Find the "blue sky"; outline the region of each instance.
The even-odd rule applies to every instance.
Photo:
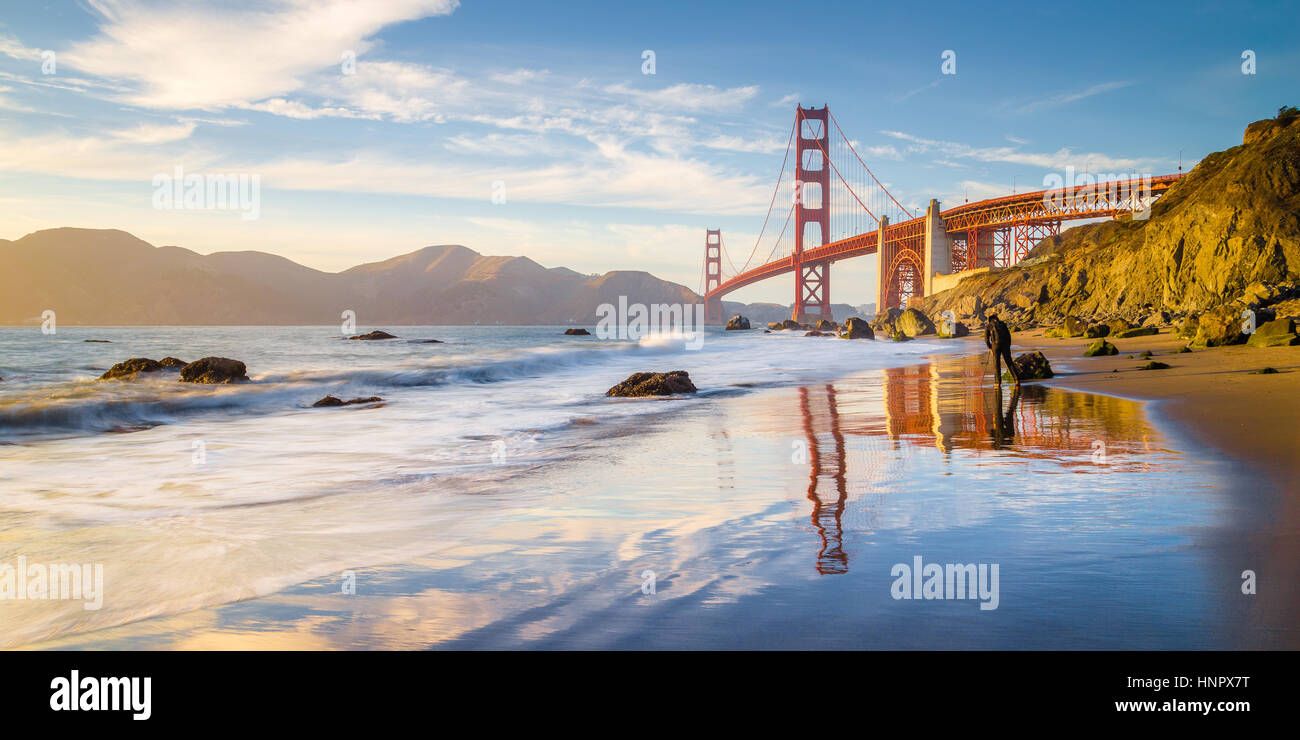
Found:
[[[722,228],[735,262],[746,259],[767,209],[797,102],[828,105],[876,173],[909,208],[937,198],[946,205],[1033,188],[1063,169],[1162,174],[1235,143],[1246,124],[1299,101],[1300,53],[1293,38],[1300,16],[1294,3],[1170,3],[1150,9],[1131,3],[1058,4],[906,3],[819,2],[801,27],[795,5],[781,3],[461,1],[207,3],[88,0],[6,5],[0,27],[0,238],[57,226],[121,228],[157,245],[173,244],[204,252],[257,248],[331,271],[434,244],[460,243],[487,254],[516,254],[589,273],[641,268],[697,288],[705,228]],[[246,221],[233,211],[154,209],[152,177],[180,166],[188,173],[257,173],[262,181],[260,217]],[[834,301],[870,302],[875,278],[868,259],[835,264]],[[752,286],[732,299],[791,301],[789,278]],[[940,75],[943,50],[956,52],[956,75]],[[1241,73],[1244,50],[1255,52],[1256,74]],[[644,49],[655,52],[655,75],[642,74]],[[55,73],[43,74],[44,51],[54,51]],[[346,51],[355,52],[355,74],[342,73]],[[504,182],[505,203],[491,201],[496,181]]]

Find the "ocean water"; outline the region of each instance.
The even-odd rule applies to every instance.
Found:
[[[563,327],[387,327],[395,341],[347,341],[329,327],[121,328],[0,329],[0,562],[101,564],[104,602],[92,611],[76,600],[0,600],[3,646],[214,648],[642,647],[1222,647],[1250,641],[1232,600],[1232,567],[1207,536],[1237,526],[1237,512],[1226,502],[1223,462],[1172,439],[1137,402],[1029,385],[1017,395],[995,393],[972,342],[851,342],[782,333],[709,331],[696,351],[680,335],[633,342],[562,336]],[[926,562],[998,564],[1001,588],[996,609],[980,609],[976,600],[895,599],[892,569],[919,556]],[[244,360],[253,382],[227,386],[184,385],[170,372],[132,381],[96,381],[110,365],[131,356],[193,358],[214,355]],[[701,392],[685,399],[610,399],[602,393],[634,371],[687,369]],[[382,403],[340,408],[311,408],[326,393],[343,398],[381,396]]]

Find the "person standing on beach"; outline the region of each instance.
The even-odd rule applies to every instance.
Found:
[[[1010,330],[995,314],[991,314],[986,318],[984,339],[994,359],[995,373],[995,379],[1000,389],[1001,385],[1001,362],[1004,357],[1008,367],[1008,371],[1017,387],[1021,384],[1020,375],[1010,352],[1011,340]]]

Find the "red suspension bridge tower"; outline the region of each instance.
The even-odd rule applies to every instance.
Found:
[[[828,105],[820,109],[799,107],[797,115],[797,158],[794,186],[795,233],[794,238],[793,264],[795,273],[795,301],[791,319],[801,323],[808,323],[823,319],[832,319],[830,301],[830,260],[805,260],[805,248],[819,247],[830,239],[830,190],[829,167],[826,154],[829,150]],[[815,243],[808,244],[808,232],[811,225],[817,226]]]

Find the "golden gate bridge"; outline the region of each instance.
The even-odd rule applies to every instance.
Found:
[[[831,317],[830,266],[835,261],[874,254],[878,279],[876,309],[905,306],[910,297],[930,294],[951,286],[968,273],[1017,264],[1042,239],[1060,233],[1062,221],[1148,213],[1152,202],[1183,176],[1136,177],[1100,183],[1085,181],[1055,189],[1034,191],[964,204],[944,211],[933,198],[923,213],[907,209],[879,180],[844,133],[827,106],[798,109],[768,210],[748,258],[738,268],[726,249],[720,230],[707,229],[701,290],[707,322],[722,321],[722,296],[754,283],[788,273],[794,274],[793,320],[806,324]],[[792,198],[783,218],[776,218],[778,198],[788,177]]]

